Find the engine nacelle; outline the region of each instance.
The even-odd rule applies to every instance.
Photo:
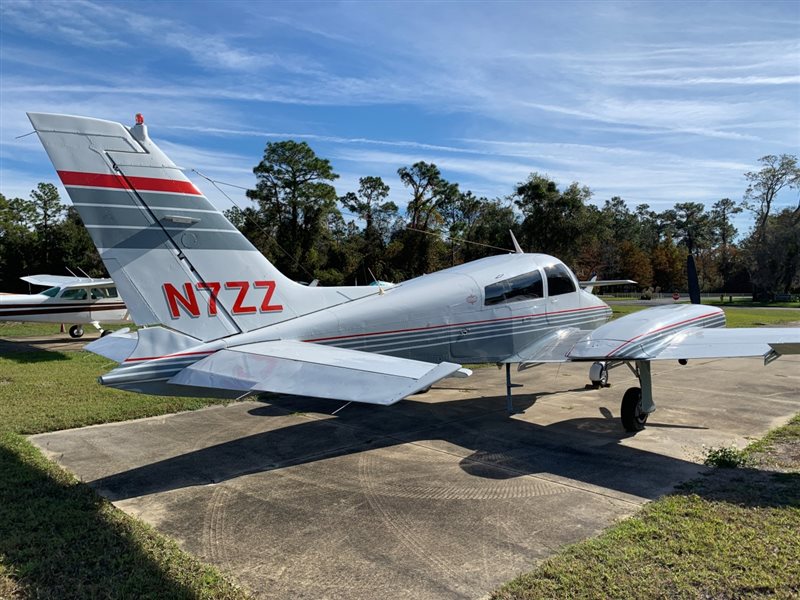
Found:
[[[628,315],[608,323],[594,330],[582,341],[576,344],[567,355],[573,360],[595,360],[599,361],[618,360],[647,360],[654,357],[654,351],[664,345],[676,334],[686,329],[693,328],[725,327],[725,316],[723,310],[717,307],[694,304],[658,306]]]

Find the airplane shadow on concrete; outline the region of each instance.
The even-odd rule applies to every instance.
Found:
[[[703,468],[695,463],[619,444],[621,440],[630,436],[604,407],[597,418],[574,418],[544,426],[509,416],[505,409],[505,396],[487,397],[445,402],[428,402],[410,399],[387,408],[350,403],[334,417],[328,415],[344,405],[326,400],[298,397],[270,396],[263,406],[250,410],[251,417],[300,415],[308,420],[218,444],[95,480],[90,484],[110,500],[119,500],[188,487],[226,481],[233,478],[413,442],[454,454],[464,472],[475,477],[503,480],[534,474],[577,481],[649,499],[655,498],[671,490],[675,484],[696,476]],[[525,394],[514,399],[517,411],[534,410],[535,396]]]

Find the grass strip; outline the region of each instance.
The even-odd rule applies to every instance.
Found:
[[[71,598],[207,598],[233,599],[246,598],[244,593],[215,570],[182,551],[177,544],[136,519],[131,518],[43,456],[33,445],[20,435],[8,431],[0,433],[0,582],[0,597]]]
[[[152,397],[124,392],[98,385],[95,378],[115,365],[106,359],[89,353],[36,351],[0,355],[0,598],[237,598],[249,597],[216,570],[184,552],[173,541],[115,507],[41,454],[39,450],[21,435],[157,415],[198,408],[225,401],[205,398]]]
[[[520,576],[493,593],[492,600],[556,598],[590,599],[599,598],[703,598],[800,598],[800,457],[792,463],[793,472],[773,472],[755,469],[715,469],[704,477],[684,485],[678,492],[646,505],[634,517],[624,520],[596,538],[570,546],[529,573]],[[800,418],[799,414],[787,426],[775,430],[747,449],[754,458],[760,449],[774,449],[779,445],[800,443]]]
[[[60,325],[55,323],[17,322],[0,322],[0,338],[6,338],[36,336],[43,336],[56,335],[60,333]],[[86,333],[86,337],[81,339],[87,340],[98,335],[97,331],[90,323],[82,326]],[[121,329],[125,327],[134,328],[133,324],[122,325],[121,323],[114,325],[107,325],[103,329],[116,330]],[[71,323],[64,323],[65,332],[61,334],[66,339],[71,339],[68,333]]]
[[[31,434],[109,422],[114,422],[200,408],[212,404],[223,404],[228,402],[220,399],[150,396],[126,392],[98,385],[97,377],[117,366],[111,360],[86,352],[31,351],[0,355],[0,428],[24,434]]]

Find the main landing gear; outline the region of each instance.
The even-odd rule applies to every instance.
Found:
[[[68,331],[70,336],[75,339],[82,337],[84,333],[83,325],[77,324],[70,327]],[[100,332],[101,338],[112,333],[112,330],[105,330],[101,328],[99,322],[92,322],[91,324]]]
[[[650,361],[609,361],[604,363],[595,361],[590,369],[590,379],[595,389],[608,386],[608,371],[623,364],[627,366],[639,381],[640,387],[630,387],[623,396],[620,409],[621,422],[625,430],[629,432],[637,432],[643,430],[650,414],[656,410],[652,394],[652,381]]]

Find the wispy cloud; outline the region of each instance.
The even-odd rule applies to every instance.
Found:
[[[434,3],[425,5],[424,17],[401,3],[217,3],[56,2],[7,0],[0,5],[2,41],[0,91],[0,155],[3,186],[35,176],[35,164],[45,177],[52,172],[35,138],[13,139],[31,130],[24,111],[65,112],[129,122],[135,112],[145,112],[153,136],[179,164],[246,187],[253,181],[250,169],[260,158],[265,141],[293,138],[307,141],[343,175],[336,185],[341,194],[356,186],[359,175],[379,174],[392,185],[392,198],[401,205],[407,199],[396,175],[397,167],[422,160],[435,162],[463,187],[491,197],[506,195],[533,170],[547,173],[563,184],[575,180],[594,188],[598,202],[611,195],[660,206],[682,198],[711,202],[723,196],[740,197],[744,187],[741,173],[754,168],[759,155],[795,151],[800,145],[797,102],[800,92],[800,14],[790,3],[723,4],[680,3],[680,11],[665,3]]]

